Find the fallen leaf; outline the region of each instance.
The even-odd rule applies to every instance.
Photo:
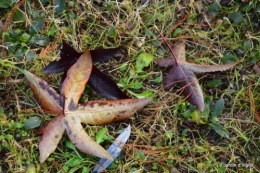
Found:
[[[48,83],[37,77],[28,71],[25,70],[25,76],[36,98],[39,102],[42,108],[49,113],[58,114],[62,114],[63,108],[63,100],[57,92],[52,88],[48,85]]]
[[[65,96],[65,104],[64,108],[65,110],[70,109],[74,109],[70,107],[75,107],[79,100],[79,99],[85,88],[85,86],[90,76],[92,68],[92,59],[89,50],[86,50],[80,57],[75,64],[70,67],[67,73],[67,76],[64,81],[62,85],[61,94]]]
[[[109,147],[107,151],[111,154],[114,159],[117,158],[126,142],[130,136],[131,130],[131,126],[129,125],[115,140],[111,146]],[[105,170],[112,162],[112,161],[105,159],[100,159],[99,162],[99,164],[93,168],[92,172],[101,172]]]
[[[186,62],[185,51],[185,41],[183,41],[179,43],[173,48],[173,51],[175,55],[176,61],[174,58],[160,59],[156,60],[157,64],[162,67],[166,67],[171,66],[170,70],[164,78],[164,89],[165,91],[169,91],[175,84],[179,84],[183,89],[183,94],[189,102],[197,106],[197,107],[202,113],[204,110],[204,99],[202,90],[199,84],[196,76],[195,73],[213,72],[218,71],[223,71],[231,68],[236,65],[239,61],[233,63],[221,65],[200,65]]]
[[[123,99],[130,98],[122,92],[114,81],[107,75],[103,73],[98,69],[94,66],[93,65],[89,80],[88,81],[88,85],[97,93],[106,98],[111,99]],[[63,42],[63,43],[60,54],[61,58],[60,60],[52,62],[43,69],[42,70],[43,73],[55,73],[64,72],[62,78],[61,82],[62,84],[67,75],[67,71],[77,60],[82,54],[83,53],[79,53],[75,50],[68,44],[64,41]],[[90,50],[91,57],[93,62],[102,62],[110,59],[119,49],[120,48],[112,48],[110,49],[102,49]]]
[[[110,100],[92,101],[82,104],[78,104],[79,99],[90,76],[92,65],[92,61],[90,53],[87,49],[80,57],[68,70],[67,75],[62,86],[60,95],[48,85],[48,83],[25,70],[24,73],[33,91],[35,96],[39,101],[43,109],[47,110],[51,113],[59,115],[38,131],[39,134],[43,134],[39,145],[40,155],[40,162],[43,163],[56,148],[65,130],[67,133],[72,143],[81,151],[88,154],[113,161],[113,157],[104,149],[87,135],[81,124],[82,123],[86,124],[101,125],[125,119],[133,115],[136,111],[140,109],[150,102],[151,98],[137,99]]]

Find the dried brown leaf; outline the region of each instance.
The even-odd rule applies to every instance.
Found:
[[[149,98],[145,98],[141,99],[132,99],[112,100],[108,101],[104,100],[94,101],[88,101],[87,103],[79,105],[78,110],[74,111],[73,114],[78,115],[81,120],[82,123],[96,125],[101,125],[108,124],[114,122],[123,120],[128,118],[134,114],[137,111],[149,103],[152,100]]]
[[[39,133],[43,133],[42,138],[39,144],[40,156],[40,162],[43,163],[56,148],[62,137],[65,130],[64,121],[63,122],[64,115],[59,115],[59,116],[50,121]]]
[[[50,113],[57,114],[62,114],[63,110],[62,104],[63,106],[63,101],[59,94],[47,84],[48,83],[44,81],[28,71],[24,70],[25,72],[25,76],[36,98],[39,102],[42,108],[48,112]]]
[[[103,148],[87,135],[81,124],[81,122],[77,114],[70,114],[69,116],[68,114],[64,120],[64,125],[65,123],[67,133],[69,137],[72,142],[79,150],[83,152],[100,158],[104,158],[109,160],[113,160],[113,157]]]
[[[91,57],[90,52],[89,50],[85,50],[85,51],[80,57],[75,64],[71,66],[67,73],[67,76],[62,85],[61,94],[65,95],[65,104],[64,109],[67,110],[73,110],[76,105],[77,104],[79,99],[85,88],[85,86],[88,80],[91,73],[92,67],[92,61]]]

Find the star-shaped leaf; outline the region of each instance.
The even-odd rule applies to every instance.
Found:
[[[151,101],[149,98],[143,99],[130,99],[102,101],[90,101],[83,104],[78,104],[79,99],[83,92],[92,70],[92,59],[89,51],[87,49],[70,68],[67,72],[67,76],[63,82],[60,95],[48,85],[48,83],[29,72],[25,70],[25,75],[36,98],[39,100],[41,107],[51,113],[57,114],[59,116],[52,120],[45,126],[40,129],[38,133],[43,134],[39,145],[40,155],[40,163],[44,162],[48,157],[56,148],[65,130],[73,144],[81,151],[88,154],[102,158],[113,160],[113,157],[104,149],[88,136],[81,124],[82,123],[86,124],[101,125],[125,119],[132,115]]]
[[[114,81],[107,75],[103,73],[97,68],[93,65],[89,80],[88,81],[88,85],[97,93],[108,99],[123,99],[130,98],[122,92]],[[62,84],[67,75],[67,71],[77,60],[82,54],[83,53],[78,53],[77,51],[64,41],[63,42],[60,55],[61,58],[57,61],[54,61],[49,64],[43,69],[42,70],[43,73],[55,73],[64,72],[61,82]],[[100,49],[90,50],[91,57],[93,62],[101,62],[109,60],[110,58],[118,52],[119,48],[112,48],[108,49]]]
[[[189,102],[197,106],[200,111],[203,112],[204,110],[204,102],[203,93],[196,76],[195,73],[211,72],[218,71],[223,71],[231,68],[236,65],[239,61],[233,63],[222,65],[200,65],[186,62],[185,47],[185,41],[183,41],[179,43],[173,48],[173,51],[176,59],[172,58],[163,59],[159,59],[155,62],[160,66],[165,67],[171,66],[170,70],[164,78],[164,89],[165,91],[169,91],[173,86],[173,85],[178,84],[185,89],[183,89],[183,94]]]

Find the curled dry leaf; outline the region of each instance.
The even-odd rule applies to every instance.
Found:
[[[160,59],[159,58],[156,62],[159,66],[164,67],[172,66],[170,70],[164,78],[164,91],[168,91],[172,88],[174,84],[178,84],[185,89],[183,89],[183,94],[189,102],[197,106],[197,107],[202,113],[204,110],[204,102],[203,93],[196,76],[195,73],[213,72],[218,71],[223,71],[231,68],[236,65],[239,61],[233,63],[221,65],[199,65],[192,63],[190,63],[186,62],[185,47],[185,42],[183,41],[179,43],[173,48],[173,50],[175,54],[176,60],[176,62],[174,58]]]
[[[69,69],[61,90],[62,96],[61,96],[47,84],[48,83],[25,70],[25,75],[37,99],[40,101],[42,108],[47,110],[51,113],[59,115],[38,131],[38,133],[43,134],[42,138],[39,145],[40,155],[40,163],[44,162],[48,157],[56,148],[65,130],[73,144],[82,152],[113,161],[113,157],[104,149],[87,135],[81,124],[81,123],[97,125],[102,125],[128,118],[151,101],[151,99],[130,99],[106,101],[90,101],[84,104],[78,104],[78,101],[82,93],[89,78],[92,67],[91,55],[87,49],[80,57],[74,65]]]

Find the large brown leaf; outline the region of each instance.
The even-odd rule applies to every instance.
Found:
[[[173,49],[175,56],[176,59],[172,58],[163,59],[159,59],[156,61],[158,65],[162,67],[166,67],[171,66],[170,70],[164,78],[164,89],[165,91],[169,91],[175,84],[179,84],[183,89],[183,94],[189,102],[197,106],[197,107],[202,113],[204,110],[204,102],[203,93],[201,88],[197,80],[195,73],[212,72],[219,71],[223,71],[231,68],[236,65],[239,61],[233,63],[221,65],[200,65],[186,62],[185,47],[185,42],[183,41],[179,43],[173,48]]]
[[[87,49],[80,57],[74,65],[69,69],[61,90],[61,96],[54,91],[46,82],[26,70],[25,73],[27,79],[36,97],[41,103],[43,109],[48,109],[51,113],[55,113],[59,115],[38,131],[38,133],[43,134],[42,138],[39,145],[40,153],[40,163],[44,162],[48,157],[56,148],[63,134],[65,129],[72,143],[81,151],[87,154],[110,160],[113,160],[112,156],[105,150],[87,135],[81,124],[81,123],[97,125],[107,124],[113,122],[122,120],[128,118],[151,101],[151,99],[131,99],[103,101],[90,101],[84,104],[78,106],[78,101],[84,89],[90,75],[92,67],[91,55]],[[65,100],[62,98],[65,97]]]

